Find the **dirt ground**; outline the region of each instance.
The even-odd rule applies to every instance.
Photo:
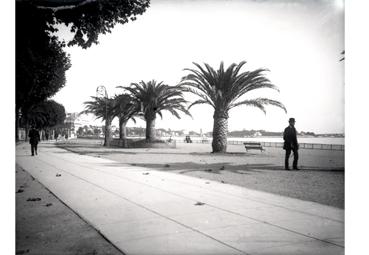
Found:
[[[16,254],[51,254],[63,255],[66,254],[96,255],[100,254],[121,255],[123,254],[94,229],[71,210],[31,176],[17,165],[16,170]]]
[[[175,149],[132,148],[128,149],[118,148],[106,148],[101,146],[101,141],[81,139],[59,143],[58,146],[77,153],[106,158],[125,164],[141,166],[163,171],[167,171],[236,185],[252,189],[259,190],[337,207],[344,208],[344,151],[316,150],[300,149],[299,167],[303,170],[297,171],[284,171],[284,151],[279,148],[273,148],[267,147],[265,152],[256,151],[246,152],[242,145],[230,145],[226,154],[211,154],[211,144],[190,144],[178,143]]]

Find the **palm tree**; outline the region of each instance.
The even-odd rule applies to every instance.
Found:
[[[220,65],[219,70],[215,71],[211,66],[205,63],[206,70],[197,63],[192,63],[199,69],[183,69],[190,72],[187,76],[183,77],[179,85],[187,87],[187,91],[196,95],[200,98],[191,104],[189,108],[198,104],[209,104],[214,108],[213,139],[212,146],[213,152],[226,152],[227,146],[227,139],[229,111],[235,107],[243,105],[257,107],[266,114],[265,105],[273,105],[281,108],[286,111],[285,107],[281,102],[265,98],[245,99],[241,100],[240,98],[247,93],[256,89],[269,88],[279,91],[277,87],[270,82],[270,80],[265,77],[264,73],[267,69],[257,69],[253,71],[240,72],[240,68],[247,62],[243,61],[238,64],[232,63],[225,71],[223,61]]]
[[[116,117],[115,106],[116,102],[113,98],[109,98],[105,97],[106,98],[94,97],[92,96],[93,101],[88,101],[84,102],[85,106],[85,110],[80,113],[81,114],[91,113],[95,115],[97,119],[100,119],[105,120],[105,133],[104,146],[110,146],[111,136],[111,126],[112,120]]]
[[[127,121],[131,119],[135,122],[136,122],[134,116],[138,114],[139,110],[138,106],[135,103],[130,95],[126,94],[122,94],[115,96],[114,101],[115,99],[116,114],[115,114],[119,119],[119,137],[121,140],[126,139],[126,127]]]
[[[190,116],[191,115],[184,105],[188,102],[183,98],[183,87],[179,86],[171,86],[167,85],[162,82],[157,83],[154,79],[153,81],[146,82],[142,81],[138,83],[132,83],[130,87],[119,87],[129,91],[133,101],[137,107],[140,107],[140,115],[145,119],[146,123],[146,141],[151,142],[155,140],[155,122],[157,113],[162,119],[162,111],[169,111],[173,115],[179,119],[180,119],[179,112],[182,112]]]

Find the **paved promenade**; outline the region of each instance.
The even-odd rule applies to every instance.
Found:
[[[192,177],[121,164],[111,160],[72,153],[49,144],[40,144],[39,156],[30,157],[29,144],[17,145],[16,163],[28,172],[123,252],[128,254],[344,254],[344,210],[336,208],[225,184]]]

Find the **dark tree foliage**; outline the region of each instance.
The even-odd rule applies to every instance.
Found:
[[[130,20],[133,21],[136,19],[136,15],[141,15],[149,6],[150,0],[118,0],[88,1],[77,1],[78,2],[72,9],[67,6],[56,8],[55,14],[56,22],[72,26],[70,30],[74,35],[73,39],[68,44],[68,46],[77,45],[86,48],[97,42],[99,34],[103,34],[110,33],[112,28],[118,23],[122,24],[126,23]]]
[[[143,13],[149,6],[150,0],[103,0],[99,1],[95,0],[16,0],[16,129],[18,128],[18,120],[20,110],[24,116],[27,110],[34,105],[51,97],[65,85],[65,72],[71,67],[69,56],[62,50],[65,45],[71,46],[77,45],[83,48],[89,48],[93,43],[98,44],[98,35],[111,32],[111,29],[118,23],[124,24],[131,20],[135,20],[135,16]],[[58,31],[56,27],[59,23],[67,25],[74,37],[69,42],[61,41],[53,34]],[[18,133],[16,130],[16,139],[18,140]]]
[[[27,3],[17,4],[16,23],[16,103],[17,109],[28,108],[35,104],[39,103],[52,96],[64,86],[65,82],[65,71],[70,68],[70,62],[69,58],[62,48],[64,44],[57,41],[57,37],[49,35],[50,27],[47,21],[52,20],[52,16],[49,11],[40,11],[35,7]]]
[[[118,23],[123,24],[135,20],[137,15],[143,14],[150,5],[150,0],[35,0],[31,1],[25,0],[17,0],[17,3],[29,3],[39,10],[43,12],[47,13],[46,21],[49,26],[48,30],[55,33],[56,29],[51,25],[60,24],[64,24],[68,26],[73,34],[73,39],[68,42],[68,46],[77,45],[86,48],[90,47],[93,43],[97,43],[99,34],[103,34],[110,33],[112,28]]]
[[[110,32],[117,22],[123,24],[131,20],[136,20],[135,16],[143,13],[149,6],[149,0],[105,0],[101,1],[85,0],[38,0],[34,1],[16,0],[16,80],[17,92],[16,103],[18,108],[34,103],[40,102],[53,95],[65,85],[65,71],[70,68],[70,63],[69,58],[63,50],[66,43],[70,46],[76,45],[86,48],[97,42],[99,34]],[[53,33],[57,32],[56,24],[64,24],[68,26],[73,34],[73,39],[68,42],[59,42]]]
[[[29,125],[33,125],[41,129],[52,127],[63,123],[65,119],[66,115],[64,106],[58,103],[53,100],[49,100],[42,102],[32,106],[26,113],[26,114],[22,116],[22,124],[25,126]]]
[[[84,129],[81,127],[79,127],[77,131],[77,135],[82,136],[84,132]]]

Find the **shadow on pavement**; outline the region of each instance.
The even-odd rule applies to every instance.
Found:
[[[212,174],[221,174],[226,171],[231,172],[236,174],[240,174],[245,175],[253,173],[261,173],[267,171],[275,171],[292,172],[296,173],[301,172],[301,173],[316,172],[325,172],[330,173],[335,172],[338,174],[343,174],[344,170],[339,168],[333,169],[329,168],[325,169],[321,168],[302,168],[298,171],[294,170],[285,170],[283,166],[281,166],[270,164],[245,164],[235,165],[228,163],[211,163],[213,164],[205,163],[183,162],[170,163],[166,164],[148,163],[132,163],[116,162],[114,163],[108,163],[101,164],[102,166],[117,167],[125,166],[128,164],[132,166],[143,167],[150,168],[162,171],[180,171],[177,173],[184,174],[194,172],[206,172]]]
[[[221,163],[205,164],[207,163],[202,164],[191,162],[179,162],[177,163],[161,164],[149,163],[145,163],[139,164],[141,163],[129,164],[129,165],[133,166],[150,168],[159,170],[164,171],[174,171],[183,170],[178,173],[185,173],[197,171],[201,171],[216,174],[221,174],[223,170],[239,174],[248,174],[251,172],[260,172],[260,170],[283,170],[281,167],[270,164],[258,164],[236,165],[232,165],[229,163]],[[122,163],[116,162],[114,163],[102,164],[103,166],[116,167],[126,166],[128,163]]]
[[[56,145],[60,148],[65,150],[83,155],[90,154],[98,154],[102,155],[113,154],[142,154],[161,155],[165,154],[174,155],[184,155],[207,156],[215,156],[213,157],[222,156],[261,156],[265,158],[266,154],[255,153],[243,152],[232,152],[222,153],[202,152],[181,152],[163,151],[162,149],[154,148],[146,149],[148,148],[121,148],[117,147],[117,148],[112,147],[106,148],[102,146],[90,146],[92,145],[84,146],[75,146],[67,145],[69,146],[60,145]],[[131,152],[126,150],[143,150],[138,152]],[[157,149],[162,151],[149,151]],[[59,153],[64,153],[63,151]],[[90,149],[92,150],[85,150]]]

